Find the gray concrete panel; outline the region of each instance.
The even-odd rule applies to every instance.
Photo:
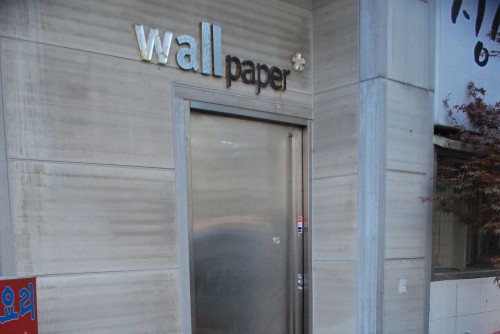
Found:
[[[313,265],[314,283],[314,292],[313,296],[314,304],[313,308],[314,316],[314,334],[349,333],[356,333],[356,321],[357,317],[356,312],[356,281],[352,278],[356,276],[356,263],[349,261],[315,261]]]
[[[386,116],[386,105],[387,83],[386,79],[371,79],[360,84],[359,133],[359,169],[358,192],[358,306],[358,333],[383,333],[383,292],[385,229],[386,187],[386,133],[387,129]]]
[[[315,64],[314,73],[314,93],[324,92],[334,88],[349,85],[357,82],[359,77],[358,62],[359,16],[358,1],[346,0],[342,0],[330,1],[323,0],[314,2],[313,15],[313,32],[314,60]]]
[[[151,66],[116,58],[9,39],[2,39],[2,61],[4,80],[10,82],[4,89],[9,158],[97,163],[168,168],[173,168],[173,140],[172,115],[170,102],[168,77]]]
[[[360,73],[359,77],[360,81],[368,80],[379,77],[387,77],[387,54],[388,50],[387,17],[387,0],[360,0],[360,26],[359,45],[360,53],[359,69]]]
[[[396,172],[388,171],[386,178],[387,185],[386,189],[387,193],[386,222],[385,238],[386,242],[385,255],[385,259],[406,258],[423,258],[425,254],[425,237],[427,213],[427,204],[422,202],[417,198],[427,195],[427,176],[413,173]]]
[[[429,41],[430,18],[428,1],[416,0],[405,1],[395,0],[387,0],[388,6],[387,12],[388,18],[388,48],[387,57],[388,71],[387,76],[391,79],[409,84],[426,89],[428,86],[428,67],[430,46]]]
[[[332,91],[316,95],[314,109],[314,130],[313,134],[314,140],[313,172],[314,178],[335,176],[353,174],[357,173],[358,161],[358,138],[357,134],[358,128],[358,85],[351,85],[351,86],[339,88]]]
[[[424,327],[424,259],[409,259],[407,260],[385,260],[385,266],[386,270],[384,286],[384,333],[419,334],[425,332]],[[406,280],[406,293],[399,293],[399,287],[401,279]]]
[[[10,165],[11,196],[17,271],[17,275],[33,275],[170,268],[178,267],[173,171],[73,164],[44,163],[13,161]]]
[[[432,139],[428,132],[429,126],[429,119],[432,118],[432,113],[429,109],[428,94],[426,90],[392,81],[388,81],[387,86],[387,168],[392,170],[405,171],[425,174],[427,171],[428,161],[429,143]]]
[[[314,221],[313,228],[313,260],[348,260],[355,261],[357,253],[357,203],[358,198],[357,191],[357,178],[355,174],[350,176],[338,177],[314,180],[313,185],[314,189],[313,204]]]
[[[280,0],[280,1],[296,6],[304,9],[310,11],[312,10],[312,0]]]
[[[12,276],[15,274],[14,261],[14,252],[12,236],[12,229],[9,192],[8,179],[7,146],[6,148],[7,137],[5,129],[4,118],[4,112],[2,76],[2,70],[0,66],[0,276]],[[0,39],[0,50],[3,42]],[[0,64],[1,66],[1,54],[0,56]]]
[[[199,38],[199,24],[203,19],[222,27],[223,53],[281,68],[291,68],[290,57],[296,52],[301,52],[308,62],[305,71],[292,77],[287,84],[289,91],[310,92],[312,81],[311,36],[311,12],[276,0],[265,0],[243,1],[236,4],[231,0],[149,1],[127,0],[117,3],[108,1],[94,0],[85,1],[71,0],[62,2],[43,0],[34,2],[30,0],[7,0],[0,3],[0,35],[103,54],[140,61],[140,56],[134,31],[133,24],[142,24],[149,28],[158,28],[162,36],[165,30],[171,31],[174,37],[185,34]],[[175,55],[180,46],[173,42],[167,66],[176,68]]]
[[[179,277],[177,269],[156,271],[109,273],[74,275],[44,276],[37,279],[38,310],[39,328],[39,333],[70,334],[135,334],[140,333],[156,334],[160,333],[171,334],[181,333],[180,326],[180,308],[178,300],[178,292]]]

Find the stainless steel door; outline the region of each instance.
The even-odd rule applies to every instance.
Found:
[[[281,334],[302,333],[302,291],[297,282],[298,275],[302,273],[302,235],[297,232],[296,216],[302,216],[302,171],[302,130],[298,127],[191,112],[191,141],[192,239],[194,266],[194,306],[196,334]]]

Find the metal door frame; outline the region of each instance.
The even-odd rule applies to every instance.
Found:
[[[181,307],[181,323],[182,333],[193,333],[195,319],[193,306],[194,298],[194,277],[190,277],[193,271],[192,250],[191,187],[190,116],[191,110],[199,110],[204,112],[281,124],[297,126],[303,128],[302,153],[302,199],[302,204],[304,221],[303,226],[303,252],[302,257],[304,272],[303,309],[301,314],[295,314],[303,319],[304,334],[312,333],[312,298],[311,233],[311,161],[311,139],[312,119],[292,116],[294,114],[308,114],[309,109],[295,106],[289,106],[270,101],[263,101],[241,96],[174,84],[172,88],[174,128],[176,190],[176,213],[179,262],[179,284]],[[277,105],[283,114],[276,114]]]

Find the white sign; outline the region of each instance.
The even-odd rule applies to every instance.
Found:
[[[486,101],[493,104],[500,99],[500,86],[499,82],[500,66],[500,58],[494,58],[490,56],[491,50],[500,50],[500,44],[493,41],[487,36],[490,31],[497,29],[500,18],[500,0],[442,0],[437,2],[438,9],[437,24],[436,62],[437,66],[435,113],[435,123],[442,125],[453,125],[443,105],[443,100],[449,97],[450,105],[468,103],[467,86],[471,80],[477,87],[482,87],[486,89]],[[458,115],[460,120],[465,122],[464,116]]]

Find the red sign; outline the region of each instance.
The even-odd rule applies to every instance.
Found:
[[[0,279],[0,333],[17,334],[38,334],[36,300],[36,278],[20,278],[18,279]]]

